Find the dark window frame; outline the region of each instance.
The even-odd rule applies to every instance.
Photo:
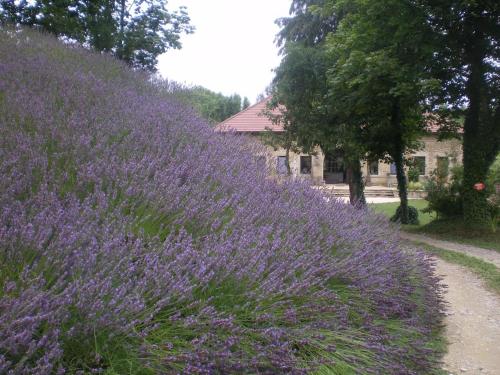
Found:
[[[413,165],[417,168],[419,172],[419,176],[425,176],[426,174],[426,165],[427,159],[426,161],[426,156],[418,155],[420,156],[414,156],[413,159]],[[417,160],[423,160],[423,163],[417,162]]]
[[[378,176],[379,174],[379,161],[377,160],[373,160],[368,163],[368,171],[370,176]],[[376,169],[376,173],[372,173],[372,168],[374,165]]]
[[[312,173],[312,156],[310,155],[301,155],[300,158],[300,174],[309,175]],[[305,164],[304,166],[304,161],[305,161],[308,160]]]

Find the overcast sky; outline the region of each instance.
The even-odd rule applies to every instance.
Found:
[[[274,40],[280,28],[273,22],[278,18],[287,16],[291,1],[287,0],[179,0],[169,0],[169,10],[177,9],[181,5],[187,6],[187,11],[196,30],[194,34],[181,36],[183,48],[179,50],[170,50],[159,58],[158,69],[162,76],[175,81],[203,86],[213,91],[229,95],[235,93],[248,97],[253,104],[257,96],[265,91],[273,77],[272,69],[278,66],[280,59]]]

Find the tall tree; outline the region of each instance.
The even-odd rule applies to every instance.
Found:
[[[248,98],[246,97],[245,96],[242,102],[242,109],[245,109],[249,107],[250,106],[250,102]]]
[[[323,122],[309,116],[304,123],[309,122],[308,129],[318,129],[313,133],[324,140],[328,134],[333,145],[336,139],[346,152],[354,180],[362,180],[359,160],[367,156],[371,159],[390,159],[396,166],[403,224],[408,221],[408,207],[406,179],[404,168],[406,153],[418,147],[418,137],[423,129],[422,106],[437,82],[428,77],[426,61],[433,55],[425,42],[427,31],[423,12],[416,13],[417,7],[399,0],[361,0],[353,1],[331,0],[294,1],[291,7],[296,16],[281,22],[283,29],[278,38],[287,41],[284,45],[285,56],[277,74],[277,93],[286,93],[300,99],[293,102],[289,98],[287,102],[301,114],[322,113],[326,115]],[[293,70],[297,60],[295,51],[309,47],[308,56],[321,56],[323,83],[311,89],[311,82],[316,82],[298,69]],[[306,72],[316,65],[313,60],[301,65]],[[283,84],[283,78],[279,76],[289,75],[290,88]],[[351,195],[357,184],[352,184]]]
[[[182,86],[174,89],[176,96],[180,99],[193,107],[202,117],[215,124],[224,120],[244,109],[244,99],[243,103],[239,94],[233,94],[227,97],[221,93],[217,93],[201,86],[187,87],[183,87]]]
[[[282,28],[277,38],[283,57],[281,65],[277,68],[272,90],[275,106],[282,104],[287,108],[284,116],[285,132],[289,133],[286,138],[292,138],[303,151],[314,152],[316,146],[320,146],[325,153],[343,150],[352,205],[365,202],[360,160],[364,157],[364,151],[347,124],[349,119],[339,117],[329,98],[329,88],[327,82],[327,72],[329,68],[325,53],[325,42],[327,35],[336,29],[341,16],[335,12],[318,12],[326,2],[322,0],[297,0],[292,2],[291,11],[292,17],[281,19],[278,22]]]
[[[282,115],[285,132],[289,133],[285,138],[293,138],[300,149],[306,152],[314,153],[316,146],[320,146],[325,154],[342,150],[350,192],[351,204],[364,204],[365,202],[360,160],[364,158],[365,151],[352,130],[349,118],[341,118],[329,98],[329,88],[327,80],[327,70],[329,66],[325,54],[325,50],[320,45],[308,46],[298,42],[288,42],[283,49],[284,55],[282,62],[276,70],[273,89],[273,98],[274,106],[284,105],[286,109]]]
[[[36,0],[30,1],[0,0],[0,19],[12,22],[16,24],[36,27],[54,34],[60,37],[65,37],[79,42],[100,51],[109,52],[134,67],[155,71],[158,56],[171,48],[181,48],[180,35],[184,33],[192,33],[195,29],[189,24],[190,20],[184,6],[173,12],[167,11],[167,1],[159,0],[82,0],[77,2],[66,0]]]
[[[423,107],[426,100],[436,88],[437,83],[427,72],[428,63],[432,56],[432,51],[425,39],[430,31],[425,27],[425,13],[408,2],[397,0],[362,0],[346,2],[334,0],[329,0],[325,10],[330,11],[336,9],[345,13],[337,31],[328,37],[327,46],[332,65],[329,71],[330,94],[338,109],[345,112],[344,116],[350,116],[361,130],[361,138],[371,158],[375,159],[382,158],[386,155],[395,163],[401,207],[401,223],[408,223],[407,181],[404,168],[405,155],[419,146],[418,139],[424,129]]]
[[[489,168],[499,150],[500,138],[500,2],[496,0],[451,0],[445,1],[415,0],[416,4],[425,10],[428,24],[433,27],[435,44],[435,56],[434,63],[431,67],[434,74],[441,80],[443,90],[435,102],[465,115],[463,138],[463,160],[464,170],[463,203],[464,219],[469,225],[487,226],[491,220],[485,191],[473,189],[476,183],[485,181]]]

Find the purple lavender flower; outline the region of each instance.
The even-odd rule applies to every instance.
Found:
[[[383,218],[337,201],[327,202],[307,185],[292,181],[274,182],[261,161],[267,151],[255,141],[232,134],[219,134],[176,99],[174,86],[131,71],[109,57],[96,55],[27,30],[0,30],[0,374],[101,373],[112,366],[115,372],[148,370],[159,373],[305,373],[321,367],[347,366],[361,373],[411,374],[428,372],[437,357],[427,346],[432,332],[439,326],[441,304],[439,282],[432,274],[433,265],[421,252],[402,249],[392,226]],[[128,353],[127,361],[120,362],[116,353]]]

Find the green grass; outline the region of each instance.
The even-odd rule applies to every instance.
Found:
[[[415,207],[419,212],[419,225],[407,225],[403,227],[408,228],[418,228],[429,223],[434,220],[436,217],[435,213],[422,213],[421,210],[427,207],[427,201],[420,199],[415,199],[413,200],[409,200],[409,206]],[[375,212],[383,214],[389,218],[393,216],[396,210],[400,204],[399,202],[392,202],[388,203],[384,203],[370,204],[369,207],[373,209]]]
[[[450,241],[479,247],[496,251],[500,251],[500,230],[476,229],[467,225],[459,218],[441,219],[437,219],[435,213],[422,213],[421,210],[427,207],[427,201],[421,199],[409,201],[409,205],[419,209],[419,225],[403,225],[401,229],[413,233],[423,234],[437,239]],[[392,202],[390,203],[371,204],[370,206],[374,211],[385,215],[390,218],[395,212],[400,202]]]
[[[500,231],[498,228],[496,231],[484,229],[476,229],[467,225],[460,219],[454,218],[456,219],[441,219],[432,221],[426,225],[412,228],[403,228],[408,231],[414,233],[424,234],[437,239],[446,240],[460,243],[479,247],[500,252]]]
[[[493,264],[472,256],[457,252],[443,249],[417,242],[418,245],[427,251],[437,256],[445,261],[466,267],[485,281],[487,287],[499,295],[500,295],[500,269]]]

